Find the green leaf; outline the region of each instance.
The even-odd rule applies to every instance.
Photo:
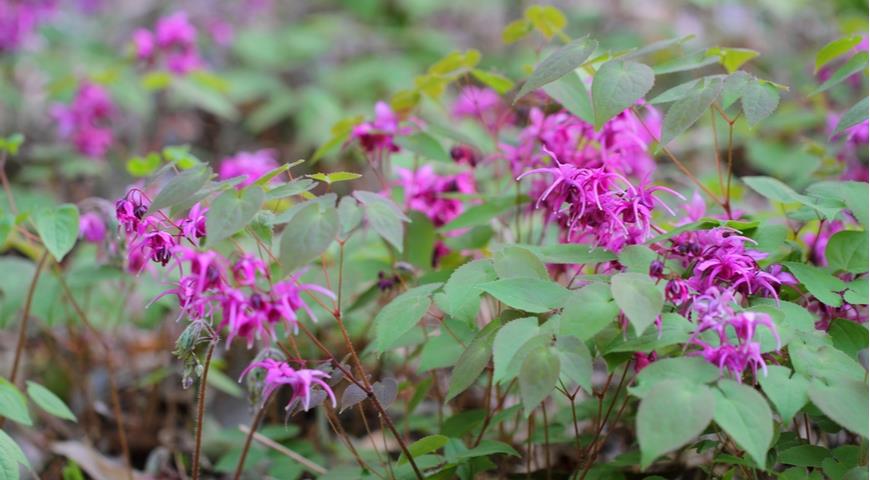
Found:
[[[480,375],[488,363],[491,356],[494,338],[500,326],[497,321],[492,321],[482,330],[478,333],[460,357],[452,371],[447,394],[444,401],[448,401],[471,386]]]
[[[752,388],[729,379],[722,379],[713,391],[716,397],[714,415],[714,420],[741,448],[745,450],[760,468],[765,469],[767,452],[773,438],[773,418],[769,407],[764,397]]]
[[[207,382],[208,386],[212,387],[230,396],[243,399],[244,393],[238,382],[232,379],[219,369],[211,369],[207,378]]]
[[[750,83],[753,81],[753,77],[744,71],[736,71],[726,77],[723,84],[723,88],[721,96],[721,108],[728,109],[731,105],[742,97]]]
[[[207,237],[206,245],[211,246],[245,228],[253,219],[265,199],[265,194],[261,187],[250,186],[241,190],[229,189],[217,197],[211,204],[207,213],[206,227]]]
[[[551,264],[594,264],[611,261],[617,259],[616,255],[609,251],[602,249],[580,244],[555,244],[542,246],[525,244],[518,244],[516,245],[530,251],[539,257],[543,262]]]
[[[449,438],[443,435],[434,435],[426,436],[414,442],[407,447],[410,454],[415,458],[421,455],[427,454],[438,450],[444,447],[448,443]],[[398,459],[397,464],[401,465],[408,462],[408,459],[403,454]]]
[[[661,137],[661,143],[665,145],[696,123],[718,97],[723,87],[723,82],[717,78],[705,83],[697,92],[692,95],[677,101],[669,108],[664,118]]]
[[[533,313],[544,313],[559,307],[563,305],[568,296],[569,291],[555,282],[536,278],[508,278],[476,285],[477,287],[510,307]]]
[[[513,448],[507,444],[499,441],[487,439],[483,439],[477,447],[468,450],[459,454],[458,459],[473,458],[498,454],[503,454],[520,457],[520,454]]]
[[[645,469],[651,465],[655,459],[688,443],[703,432],[714,416],[715,397],[711,389],[705,385],[692,383],[681,380],[665,380],[653,387],[640,403],[637,414],[637,431],[641,452],[641,469]]]
[[[841,231],[834,234],[830,239],[826,247],[825,253],[825,257],[828,261],[830,268],[857,274],[863,273],[868,271],[868,262],[870,262],[868,255],[869,246],[867,232],[861,231]]]
[[[677,45],[681,45],[695,38],[695,35],[689,35],[656,41],[652,43],[621,57],[621,58],[626,59],[636,58],[660,51],[665,50]]]
[[[558,8],[548,5],[532,5],[525,10],[524,16],[533,26],[537,30],[547,39],[551,39],[553,36],[562,31],[567,24],[567,20],[564,14]]]
[[[25,139],[24,135],[20,133],[15,133],[5,137],[0,137],[0,151],[5,151],[11,156],[16,156],[18,153],[20,147],[23,143]]]
[[[266,197],[270,200],[284,198],[303,193],[312,190],[316,185],[316,183],[310,179],[304,178],[298,178],[273,188],[267,192]]]
[[[560,358],[549,345],[542,345],[528,353],[519,371],[519,387],[526,417],[553,391],[559,378],[560,368]]]
[[[847,286],[841,279],[816,266],[795,262],[785,262],[783,263],[807,289],[813,295],[824,304],[835,307],[842,305],[842,299],[837,292],[845,290]]]
[[[176,98],[187,104],[192,105],[225,120],[232,121],[237,119],[239,112],[230,100],[223,94],[213,89],[205,88],[190,79],[177,77],[171,86],[171,90]]]
[[[654,83],[655,75],[652,69],[648,66],[640,63],[629,61],[612,60],[605,63],[599,68],[594,77],[591,90],[595,117],[595,124],[596,130],[600,129],[606,122],[618,114],[631,107],[651,89]]]
[[[619,254],[618,259],[621,264],[627,268],[627,271],[647,274],[652,261],[656,259],[657,253],[652,250],[648,247],[643,245],[627,245]]]
[[[514,245],[510,245],[505,247],[495,255],[493,262],[494,269],[501,279],[517,277],[537,278],[544,280],[549,280],[549,275],[545,266],[538,257],[528,250]]]
[[[544,86],[544,91],[570,112],[579,118],[590,124],[594,124],[594,113],[586,84],[575,73],[571,72],[557,80]]]
[[[508,322],[499,330],[495,337],[493,345],[493,362],[494,366],[493,381],[499,383],[507,379],[510,363],[513,358],[522,345],[532,338],[538,335],[539,330],[537,318],[533,317],[525,317]]]
[[[493,281],[497,278],[491,261],[480,259],[462,265],[452,273],[445,285],[443,294],[435,298],[439,306],[452,317],[470,323],[474,320],[479,312],[481,291],[475,287],[480,284]]]
[[[155,152],[152,152],[143,157],[134,156],[127,160],[126,167],[128,173],[135,177],[146,177],[151,175],[160,167],[162,160],[161,155]]]
[[[28,412],[26,399],[22,393],[11,383],[4,379],[0,378],[0,416],[5,417],[18,423],[28,426],[32,426],[32,421]]]
[[[428,310],[431,304],[431,294],[436,290],[441,287],[441,283],[432,283],[419,286],[408,290],[395,298],[380,311],[375,318],[375,344],[378,351],[383,352],[388,350],[404,335],[415,326]]]
[[[527,20],[523,18],[511,22],[506,25],[502,31],[502,41],[506,44],[512,44],[524,37],[533,30],[533,25]]]
[[[785,424],[790,424],[793,418],[808,402],[807,390],[809,386],[809,381],[804,375],[792,372],[789,368],[778,365],[768,365],[766,375],[758,376],[758,381],[767,397],[771,401]]]
[[[436,237],[435,228],[431,220],[424,214],[418,211],[411,211],[408,215],[410,222],[406,229],[403,252],[403,258],[412,265],[423,270],[432,270],[432,253],[435,245]]]
[[[588,393],[592,393],[592,384],[593,360],[588,348],[581,340],[573,336],[563,336],[559,335],[557,339],[555,347],[561,364],[561,375],[571,380],[581,387]]]
[[[417,132],[417,133],[405,136],[400,136],[396,139],[396,143],[400,146],[416,154],[429,159],[444,162],[452,162],[451,157],[438,141],[430,135],[424,132]]]
[[[644,398],[655,385],[671,380],[679,380],[691,383],[704,384],[717,380],[720,376],[719,370],[701,357],[679,357],[662,359],[652,363],[646,367],[637,375],[636,386],[628,388],[633,395]]]
[[[647,102],[654,105],[664,103],[674,102],[682,99],[697,92],[699,87],[704,85],[707,80],[715,77],[712,76],[706,77],[694,79],[671,88],[661,93]],[[721,78],[721,76],[716,76],[716,78]]]
[[[847,181],[827,181],[815,183],[807,188],[807,194],[826,199],[836,199],[841,200],[865,229],[870,228],[870,206],[867,182]]]
[[[597,41],[584,37],[575,40],[561,47],[542,61],[526,81],[513,101],[515,103],[527,94],[566,75],[581,65],[597,47]]]
[[[818,72],[824,66],[843,55],[849,52],[862,41],[862,35],[854,35],[852,36],[843,37],[828,43],[817,53],[815,63],[815,72]]]
[[[443,233],[455,230],[489,223],[495,217],[525,203],[529,198],[524,196],[518,199],[514,194],[509,196],[487,198],[484,204],[471,206],[454,219],[438,229],[439,232]]]
[[[36,211],[34,218],[36,229],[44,245],[59,263],[74,246],[79,234],[79,213],[77,207],[72,204],[64,204],[55,208],[51,207],[45,207]]]
[[[358,199],[363,206],[368,222],[374,231],[391,245],[401,254],[403,250],[403,222],[411,221],[393,201],[383,196],[376,193],[364,191],[354,191],[353,196]]]
[[[615,303],[609,286],[602,283],[592,283],[578,290],[572,292],[564,307],[561,317],[560,330],[560,335],[572,335],[584,341],[588,340],[614,321],[620,310]]]
[[[496,91],[500,94],[504,94],[511,90],[514,86],[514,82],[510,79],[502,75],[492,72],[476,69],[472,69],[471,74],[480,82]]]
[[[749,82],[741,98],[742,108],[749,126],[753,126],[773,113],[779,104],[780,96],[778,89],[766,82],[757,80]]]
[[[703,51],[693,52],[693,53],[660,63],[654,66],[654,73],[657,75],[680,72],[701,68],[719,62],[718,56],[709,56]]]
[[[814,210],[820,215],[826,218],[833,219],[841,209],[837,208],[830,208],[820,204],[817,200],[809,196],[797,193],[790,187],[778,180],[770,177],[760,176],[741,177],[742,181],[758,194],[770,200],[785,203],[799,203],[808,207]]]
[[[638,336],[633,333],[629,333],[624,336],[621,331],[615,336],[609,344],[599,346],[601,352],[605,355],[618,352],[637,352],[648,353],[672,345],[686,343],[689,337],[695,329],[695,325],[682,316],[674,313],[667,313],[662,315],[662,322],[661,331],[657,328],[648,328],[643,334]]]
[[[868,348],[868,329],[864,326],[853,321],[839,318],[832,321],[829,327],[828,332],[831,337],[834,347],[846,353],[849,357],[853,359],[857,358],[859,352]]]
[[[204,166],[199,166],[182,172],[174,177],[165,185],[154,199],[149,207],[147,214],[152,214],[157,211],[183,202],[194,196],[205,184],[211,175],[211,170]]]
[[[0,478],[7,479],[19,479],[19,464],[24,466],[28,469],[32,471],[32,466],[22,450],[10,435],[0,429],[0,462],[3,462],[2,468],[6,470],[0,470]]]
[[[339,172],[322,173],[308,174],[307,177],[330,185],[334,183],[353,180],[363,177],[359,174],[350,172],[339,171]]]
[[[868,119],[868,108],[870,108],[870,103],[868,103],[868,97],[866,97],[853,106],[841,116],[834,131],[832,132],[831,137],[833,137],[849,128],[862,122]]]
[[[866,371],[857,361],[841,351],[828,344],[809,344],[801,342],[792,342],[788,348],[794,370],[809,377],[814,377],[832,382],[840,382],[859,381],[864,378]]]
[[[803,467],[821,467],[824,459],[830,457],[830,451],[826,448],[813,445],[802,445],[791,447],[779,452],[777,460],[781,463],[788,465],[795,465]],[[800,478],[809,478],[803,476]],[[805,474],[805,470],[802,472]]]
[[[707,50],[707,56],[715,56],[719,57],[719,61],[729,74],[735,72],[746,62],[760,55],[760,53],[751,49],[715,47]]]
[[[297,212],[285,226],[280,239],[279,261],[286,275],[316,258],[326,251],[338,233],[339,223],[337,210],[333,205],[320,202],[309,202]]]
[[[27,381],[27,394],[37,405],[48,413],[57,417],[69,420],[75,422],[77,421],[75,416],[65,403],[56,395],[45,387],[32,381]]]
[[[648,275],[637,273],[620,273],[613,276],[611,280],[611,291],[616,303],[628,318],[639,336],[655,321],[664,304],[664,296],[662,292]]]
[[[868,53],[865,51],[861,51],[852,56],[848,61],[841,66],[832,74],[830,78],[809,95],[812,96],[825,91],[845,80],[852,75],[867,69],[868,63]]]
[[[868,424],[870,420],[868,416],[868,405],[869,401],[867,385],[862,381],[838,381],[828,385],[815,378],[810,385],[808,391],[809,396],[813,403],[827,416],[845,428],[868,439]]]

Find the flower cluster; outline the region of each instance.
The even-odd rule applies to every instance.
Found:
[[[106,236],[106,227],[105,223],[100,215],[94,212],[88,212],[80,215],[79,225],[80,237],[87,242],[99,244],[105,240]]]
[[[185,75],[201,67],[202,63],[197,45],[197,30],[189,21],[186,12],[180,11],[160,19],[157,23],[153,32],[144,28],[137,29],[133,35],[133,41],[137,58],[151,65],[155,64],[162,58],[166,68],[177,75]]]
[[[557,221],[563,229],[565,243],[591,243],[618,253],[625,245],[641,243],[651,238],[652,227],[651,217],[656,204],[673,214],[669,207],[653,194],[658,191],[664,191],[682,198],[677,192],[662,186],[650,186],[645,180],[634,186],[627,178],[618,173],[610,171],[603,167],[585,168],[561,162],[557,154],[544,145],[543,149],[552,159],[556,166],[532,169],[520,175],[517,180],[536,174],[549,174],[553,180],[537,199],[536,206],[544,205],[550,220]]]
[[[244,338],[249,349],[257,338],[264,343],[275,339],[275,326],[282,321],[294,333],[298,328],[298,318],[297,313],[300,309],[306,312],[312,320],[316,320],[314,313],[301,297],[303,291],[317,292],[331,299],[335,298],[332,292],[318,285],[299,283],[300,272],[283,281],[271,284],[267,267],[259,258],[244,254],[232,264],[226,259],[214,251],[202,252],[179,245],[172,253],[176,257],[180,269],[183,273],[174,288],[168,290],[161,295],[171,294],[177,296],[182,314],[193,321],[210,320],[219,312],[221,320],[219,328],[227,328],[227,344],[231,343],[236,338]],[[268,281],[269,287],[261,286],[260,278]]]
[[[70,140],[78,152],[91,157],[102,157],[110,147],[113,140],[113,130],[108,126],[113,114],[114,106],[109,94],[102,86],[88,82],[84,82],[79,86],[71,105],[57,105],[53,108],[52,113],[57,124],[59,133],[62,137]]]
[[[473,86],[469,86],[462,89],[452,107],[452,114],[456,119],[469,118],[479,121],[490,133],[495,134],[507,125],[513,124],[515,120],[515,114],[507,105],[498,93],[492,89]]]
[[[503,144],[499,146],[511,165],[514,175],[518,175],[530,167],[547,166],[549,154],[544,155],[544,148],[553,153],[563,163],[579,168],[601,168],[607,171],[643,179],[655,169],[655,161],[647,150],[653,140],[652,134],[657,135],[661,127],[661,115],[655,108],[642,104],[647,112],[642,122],[629,108],[604,124],[600,131],[596,132],[594,126],[565,111],[547,114],[535,107],[529,112],[529,125],[521,131],[517,146]]]
[[[320,370],[306,369],[294,369],[288,363],[269,358],[251,363],[242,373],[242,379],[254,370],[264,370],[262,397],[267,398],[275,391],[284,386],[289,386],[292,391],[291,398],[286,407],[288,411],[291,407],[298,401],[306,412],[310,408],[312,401],[312,387],[319,386],[330,399],[334,409],[337,404],[335,395],[328,383],[324,380],[329,378],[328,374]]]
[[[463,212],[465,205],[461,199],[448,197],[444,194],[471,194],[476,192],[474,177],[471,172],[463,172],[452,175],[438,175],[428,164],[414,171],[400,168],[396,170],[400,185],[405,196],[405,205],[408,210],[416,210],[426,215],[436,228],[444,226]],[[438,260],[450,251],[443,242],[439,241],[435,246],[433,254],[433,264],[437,264]]]
[[[33,31],[56,7],[56,0],[30,0],[26,1],[10,0],[0,0],[0,52],[16,50],[21,44]]]
[[[137,189],[131,189],[126,195],[115,203],[115,214],[120,228],[123,232],[126,240],[128,254],[127,267],[129,271],[140,273],[145,267],[149,259],[156,263],[166,266],[172,258],[176,248],[185,239],[195,246],[206,234],[206,209],[198,203],[191,207],[187,216],[177,223],[161,212],[148,215],[150,201],[144,193]]]
[[[741,380],[747,368],[751,369],[754,377],[760,368],[766,376],[767,368],[762,355],[760,343],[754,339],[759,327],[765,327],[772,333],[777,342],[777,350],[782,346],[775,326],[769,316],[763,313],[747,311],[736,313],[734,309],[734,298],[730,291],[713,287],[695,298],[692,307],[692,315],[697,325],[696,331],[689,339],[690,344],[699,346],[700,350],[691,353],[701,356],[724,372],[728,371],[737,381]],[[711,338],[705,338],[704,333],[709,331],[715,333]]]
[[[218,173],[219,179],[228,179],[241,176],[245,178],[235,187],[240,189],[255,182],[264,175],[278,167],[275,150],[271,149],[262,149],[254,152],[240,152],[233,156],[223,159],[219,166]]]

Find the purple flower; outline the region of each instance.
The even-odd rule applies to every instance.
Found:
[[[469,86],[462,89],[452,107],[452,114],[456,119],[469,118],[477,120],[489,131],[495,133],[505,126],[512,123],[515,118],[513,111],[509,108],[496,91],[491,89],[474,86]]]
[[[156,46],[154,36],[152,32],[143,28],[139,28],[134,32],[133,37],[134,48],[138,59],[141,60],[150,60],[155,53]]]
[[[233,265],[232,272],[236,283],[243,286],[252,286],[256,284],[257,274],[263,275],[264,277],[268,275],[268,271],[266,266],[263,261],[249,254],[245,254]]]
[[[106,234],[106,225],[102,218],[99,214],[92,212],[84,213],[80,218],[80,237],[86,241],[92,243],[101,243],[105,240]]]
[[[198,239],[206,236],[206,221],[207,219],[205,214],[208,210],[208,208],[203,208],[199,202],[198,202],[192,206],[187,217],[182,220],[180,224],[181,231],[183,235],[192,240]]]
[[[96,158],[104,155],[111,145],[113,138],[112,130],[108,126],[114,111],[114,106],[107,91],[101,86],[87,82],[83,82],[77,91],[74,100],[70,105],[57,105],[53,108],[52,113],[57,123],[60,136],[71,140],[77,151],[85,155]]]
[[[285,385],[290,387],[292,391],[291,399],[286,408],[290,408],[294,401],[298,400],[306,411],[310,408],[312,387],[318,386],[328,395],[334,408],[337,404],[336,398],[330,386],[325,381],[331,375],[319,370],[303,369],[295,370],[289,364],[268,358],[261,361],[251,363],[241,374],[242,378],[257,368],[265,370],[264,384],[262,397],[267,398],[276,390]]]
[[[241,176],[246,178],[235,186],[238,190],[253,183],[261,177],[279,166],[276,158],[276,152],[271,149],[264,149],[253,152],[239,152],[235,156],[226,158],[220,163],[218,175],[220,179],[227,179]]]
[[[0,0],[0,53],[17,49],[32,33],[36,28],[56,7],[56,0],[30,0],[26,1],[6,0]]]

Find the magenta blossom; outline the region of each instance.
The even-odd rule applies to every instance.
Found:
[[[750,368],[754,377],[760,368],[766,376],[767,366],[761,354],[760,344],[754,339],[759,327],[765,327],[772,333],[777,342],[777,350],[781,348],[781,342],[775,326],[768,314],[747,311],[736,313],[733,308],[734,300],[730,291],[711,288],[695,299],[692,308],[697,328],[689,340],[690,344],[700,346],[701,350],[695,354],[701,356],[724,372],[728,371],[736,380],[740,381],[746,368]],[[701,334],[710,330],[715,333],[716,342],[711,343],[701,338]]]
[[[240,176],[245,178],[235,187],[240,189],[253,183],[264,175],[278,167],[275,150],[269,149],[263,149],[253,152],[239,152],[235,156],[226,158],[221,161],[218,173],[220,179],[227,179]]]
[[[398,115],[392,109],[389,104],[380,101],[375,104],[375,116],[372,121],[364,122],[352,127],[351,138],[357,141],[363,150],[369,154],[381,154],[385,152],[398,152],[400,147],[393,142],[396,136],[410,134],[410,129],[406,127],[401,127]]]
[[[197,46],[197,30],[189,21],[186,12],[181,11],[162,18],[157,22],[154,32],[141,28],[134,32],[133,39],[134,47],[138,59],[153,64],[162,59],[167,69],[178,75],[185,75],[201,67],[202,63]]]
[[[469,86],[462,89],[452,107],[452,115],[456,118],[471,118],[477,120],[486,127],[488,131],[495,133],[505,126],[512,123],[515,118],[513,112],[503,100],[497,92],[491,89],[473,86]]]
[[[0,0],[0,53],[17,49],[48,16],[56,9],[57,0],[30,0],[26,1],[14,0]]]
[[[268,273],[266,265],[262,260],[251,255],[245,254],[232,266],[232,273],[237,284],[244,286],[252,286],[256,284],[257,274],[267,277]]]
[[[86,241],[92,243],[99,243],[103,242],[106,236],[106,225],[102,218],[99,214],[93,212],[89,212],[83,214],[80,218],[80,237]]]
[[[108,93],[102,86],[88,82],[83,82],[77,91],[73,102],[69,105],[58,105],[53,108],[52,113],[57,123],[60,136],[71,140],[77,151],[85,155],[96,158],[104,155],[111,145],[113,138],[113,133],[109,125],[115,108]]]
[[[289,409],[297,399],[305,411],[309,410],[311,403],[311,393],[313,387],[318,386],[325,392],[332,402],[333,407],[337,406],[336,398],[329,384],[324,381],[331,376],[321,370],[303,369],[295,370],[287,363],[268,358],[261,361],[251,363],[242,373],[240,381],[254,369],[265,369],[265,376],[263,380],[262,398],[269,398],[274,391],[286,385],[290,387],[292,391],[291,399],[286,408]]]

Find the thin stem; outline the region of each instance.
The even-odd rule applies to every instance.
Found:
[[[494,373],[492,368],[488,368],[488,384],[484,399],[484,408],[486,409],[486,413],[482,428],[471,447],[473,448],[479,445],[485,432],[487,429],[491,420],[492,410],[490,407]]]
[[[212,339],[209,343],[209,346],[207,351],[199,386],[196,423],[195,438],[195,444],[192,468],[192,480],[199,480],[202,434],[204,415],[207,378],[212,357],[216,344],[216,339]]]
[[[235,470],[234,479],[239,480],[244,468],[244,463],[247,455],[254,435],[266,411],[266,408],[273,396],[271,393],[264,401],[256,413],[248,430],[241,454]]]
[[[542,402],[541,406],[543,417],[544,435],[545,441],[544,450],[545,454],[546,476],[547,480],[551,479],[550,449],[549,435],[548,420],[546,406],[546,402]]]
[[[721,191],[724,189],[723,177],[720,158],[719,152],[719,148],[718,137],[716,129],[716,113],[714,109],[710,109],[711,117],[711,122],[713,139],[714,147],[714,155],[716,166],[719,187]]]
[[[14,384],[16,383],[18,369],[23,350],[23,346],[26,340],[26,335],[29,317],[33,299],[38,281],[49,254],[48,250],[45,250],[40,258],[28,289],[21,320],[19,327],[19,335],[16,347],[12,368],[10,375],[10,382]]]
[[[695,176],[691,173],[685,165],[658,139],[655,136],[634,107],[632,107],[632,111],[638,119],[646,131],[648,135],[652,138],[661,146],[662,150],[684,175],[685,175],[699,188],[709,196],[718,204],[723,205],[723,202]]]
[[[579,480],[583,480],[586,476],[594,463],[595,457],[593,450],[596,450],[596,445],[611,413],[618,399],[620,391],[623,385],[627,375],[629,367],[631,362],[626,362],[626,364],[615,392],[612,400],[603,419],[599,423],[594,439],[586,450],[585,457],[587,457],[586,463],[579,477]],[[607,393],[605,389],[602,393],[602,397]],[[599,402],[599,407],[602,405]]]
[[[725,199],[723,205],[723,207],[729,219],[732,217],[731,212],[730,205],[731,183],[733,171],[733,121],[729,123],[728,143],[727,160],[727,176],[726,189],[724,193]]]
[[[326,469],[299,454],[261,434],[254,432],[253,435],[253,439],[266,446],[276,451],[301,464],[309,471],[319,475],[323,475],[327,473]],[[240,424],[239,428],[243,433],[248,433],[248,428]]]

